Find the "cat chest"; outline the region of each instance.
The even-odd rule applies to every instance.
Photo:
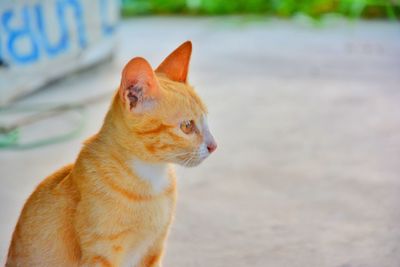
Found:
[[[132,221],[131,224],[138,227],[137,231],[138,230],[156,232],[160,229],[165,227],[170,222],[173,215],[174,207],[175,203],[172,197],[160,197],[156,199],[148,201],[142,201],[142,203],[137,203],[130,209],[128,217],[129,215]]]
[[[167,199],[164,199],[163,201],[148,203],[138,206],[132,214],[137,219],[133,219],[132,224],[133,228],[131,234],[128,239],[125,246],[126,249],[121,266],[137,266],[140,262],[155,245],[163,239],[173,216],[173,203]]]

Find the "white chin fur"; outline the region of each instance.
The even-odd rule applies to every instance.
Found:
[[[194,161],[181,163],[179,164],[185,167],[194,167],[199,165],[203,160],[194,160]]]

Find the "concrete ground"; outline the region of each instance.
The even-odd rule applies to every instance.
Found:
[[[218,151],[199,167],[191,169],[179,169],[179,200],[176,218],[168,244],[164,266],[223,267],[230,266],[295,267],[400,267],[400,28],[398,23],[329,21],[319,26],[313,26],[304,21],[287,22],[272,20],[233,18],[142,18],[123,22],[120,29],[120,42],[114,61],[57,83],[19,103],[66,102],[78,100],[117,88],[121,67],[131,56],[146,56],[155,67],[175,46],[190,38],[194,45],[190,80],[208,105],[210,125],[219,144]],[[85,130],[79,137],[65,143],[24,151],[0,151],[0,260],[5,257],[12,231],[23,203],[38,182],[61,166],[74,160],[82,141],[97,130],[109,104],[104,102],[89,108]],[[29,128],[25,134],[28,138],[39,134],[55,132],[75,124],[77,114],[67,114]]]

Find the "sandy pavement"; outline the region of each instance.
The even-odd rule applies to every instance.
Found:
[[[131,57],[139,55],[146,57],[155,66],[179,43],[191,38],[194,45],[190,80],[208,105],[210,126],[219,144],[218,151],[199,167],[191,169],[179,169],[179,200],[176,218],[168,243],[164,267],[228,267],[232,266],[275,267],[400,267],[400,27],[397,23],[377,22],[349,22],[334,20],[317,27],[301,22],[235,18],[142,18],[123,22],[120,28],[120,42],[114,61],[57,83],[25,100],[20,104],[72,101],[112,90],[117,86],[122,65]],[[0,151],[0,262],[4,259],[13,228],[23,203],[38,182],[51,172],[74,159],[83,140],[98,129],[109,104],[104,102],[88,108],[85,131],[77,138],[64,143],[26,151]],[[29,129],[28,136],[43,132],[55,132],[74,122],[74,113],[61,120],[48,121]]]

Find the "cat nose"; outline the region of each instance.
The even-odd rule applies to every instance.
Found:
[[[211,153],[216,150],[217,146],[216,142],[212,142],[208,144],[207,147],[209,153]]]

